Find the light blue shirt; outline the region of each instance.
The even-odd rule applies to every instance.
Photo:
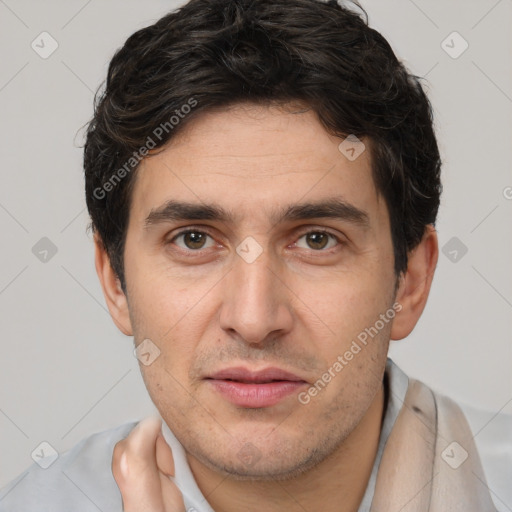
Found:
[[[45,470],[35,463],[0,491],[0,512],[122,512],[122,498],[111,471],[113,448],[118,441],[128,436],[138,422],[132,422],[90,436],[62,455]],[[475,435],[475,442],[481,458],[491,495],[498,512],[512,512],[512,416],[481,411],[469,407],[461,406]],[[408,387],[408,376],[388,358],[385,376],[388,389],[386,406],[376,458],[371,475],[359,512],[368,512],[373,498],[377,474],[384,447],[400,410]],[[176,476],[174,480],[183,493],[186,509],[199,512],[214,512],[199,489],[188,464],[184,449],[164,422],[162,431],[173,452]]]

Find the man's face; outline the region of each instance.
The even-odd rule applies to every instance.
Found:
[[[144,160],[139,168],[133,192],[124,258],[130,319],[136,344],[149,338],[162,353],[151,365],[141,366],[147,389],[163,418],[191,456],[210,468],[240,477],[271,478],[286,477],[314,466],[334,451],[361,421],[381,385],[392,322],[376,322],[393,307],[395,284],[393,251],[387,209],[372,180],[369,148],[352,162],[337,148],[342,140],[329,135],[312,112],[290,113],[278,109],[245,105],[222,112],[212,112],[198,117],[160,153]],[[218,218],[211,209],[191,219],[191,209],[165,208],[170,202],[222,209],[226,218]],[[297,206],[308,204],[320,206],[326,202],[346,206],[321,211]],[[362,331],[367,333],[366,345],[357,340]],[[323,382],[313,392],[309,392],[320,378]],[[288,372],[295,377],[279,375],[276,370]]]

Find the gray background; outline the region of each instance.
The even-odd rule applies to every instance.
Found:
[[[155,21],[178,3],[168,1],[84,0],[46,1],[0,0],[1,65],[0,69],[1,151],[0,225],[2,236],[0,276],[1,347],[0,372],[0,487],[32,463],[31,452],[44,440],[61,453],[89,434],[152,414],[154,408],[146,393],[130,339],[119,333],[108,315],[94,268],[92,238],[86,231],[88,219],[85,207],[81,162],[83,137],[79,129],[92,115],[93,93],[105,76],[109,58],[132,32]],[[512,99],[512,1],[362,0],[372,26],[382,32],[413,73],[427,78],[444,164],[444,191],[438,226],[441,247],[457,236],[440,259],[429,303],[413,335],[392,345],[391,356],[405,371],[459,401],[489,410],[512,412],[512,345],[509,341],[512,321],[512,175],[511,171]],[[43,30],[49,32],[60,46],[45,60],[30,47]],[[469,48],[457,58],[450,57],[440,44],[455,30],[469,43]],[[45,236],[58,248],[56,254],[41,261],[43,246],[34,246]],[[447,39],[452,52],[460,49],[461,40]],[[462,256],[460,242],[468,248]]]

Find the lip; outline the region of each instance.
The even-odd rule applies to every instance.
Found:
[[[252,371],[243,367],[233,367],[220,370],[209,376],[207,378],[218,380],[230,380],[257,383],[263,383],[271,381],[281,381],[304,382],[304,380],[298,376],[292,373],[276,367],[270,367],[255,371]]]
[[[256,371],[253,371],[243,367],[233,367],[220,370],[204,379],[219,393],[226,399],[235,405],[247,408],[258,408],[269,407],[278,403],[289,395],[308,383],[300,377],[279,368],[271,367]]]

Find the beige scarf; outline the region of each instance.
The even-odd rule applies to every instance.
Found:
[[[403,405],[385,446],[377,476],[375,491],[370,512],[497,512],[493,504],[470,428],[463,413],[457,404],[447,397],[435,394],[425,384],[409,378],[409,384]]]

